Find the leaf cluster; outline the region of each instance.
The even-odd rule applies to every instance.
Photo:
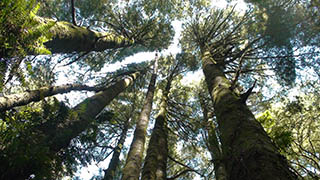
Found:
[[[75,160],[66,157],[71,156],[63,151],[57,154],[51,152],[50,147],[45,138],[46,136],[50,136],[51,130],[54,129],[56,124],[64,119],[69,109],[62,103],[53,100],[53,103],[43,104],[43,106],[37,108],[29,106],[24,107],[17,110],[13,109],[2,113],[0,121],[1,125],[0,134],[1,150],[1,179],[16,179],[27,178],[25,174],[34,175],[38,179],[46,178],[53,179],[63,176],[63,175],[71,173],[72,165]],[[15,175],[15,177],[8,176],[10,175]]]

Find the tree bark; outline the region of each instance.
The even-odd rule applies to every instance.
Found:
[[[60,123],[47,138],[47,143],[48,141],[50,147],[54,152],[58,152],[59,150],[67,147],[72,139],[79,135],[79,134],[86,129],[95,118],[105,107],[107,105],[119,94],[124,91],[127,87],[131,85],[133,82],[141,73],[137,72],[130,75],[129,77],[125,78],[104,90],[97,93],[93,96],[86,99],[82,102],[72,109],[68,117],[65,122]]]
[[[45,97],[54,96],[52,95],[67,93],[73,90],[77,90],[79,91],[83,90],[90,91],[98,91],[102,88],[92,87],[90,87],[85,85],[75,84],[69,84],[65,85],[48,87],[44,87],[37,90],[28,91],[21,93],[14,94],[1,97],[0,98],[0,112],[3,111],[10,109],[14,107],[26,105],[32,102],[37,102],[45,98]]]
[[[202,111],[203,111],[203,117],[205,122],[207,122],[207,125],[206,130],[208,134],[208,138],[207,147],[211,155],[212,160],[214,165],[215,175],[215,179],[218,180],[225,180],[227,179],[225,166],[223,161],[222,160],[222,152],[221,147],[218,141],[218,137],[216,133],[214,125],[212,121],[209,121],[209,111],[205,102],[205,101],[200,93],[199,95],[199,99]]]
[[[114,150],[113,155],[110,162],[108,167],[105,171],[104,180],[114,180],[115,173],[117,168],[118,167],[120,162],[119,158],[124,145],[125,140],[127,136],[127,132],[129,127],[130,118],[126,123],[124,127],[119,140],[117,144],[117,145]]]
[[[45,47],[53,53],[63,53],[80,52],[99,51],[103,51],[107,49],[114,49],[123,47],[127,47],[133,45],[134,41],[119,35],[103,32],[99,32],[85,28],[86,27],[79,27],[68,22],[61,21],[55,22],[54,20],[40,17],[35,17],[37,21],[44,25],[49,25],[54,24],[50,28],[46,35],[46,36],[50,37],[50,40],[44,43]]]
[[[152,133],[147,152],[143,169],[142,170],[142,180],[167,180],[166,168],[167,170],[168,148],[168,137],[166,117],[167,111],[167,107],[168,95],[171,87],[171,83],[173,78],[173,74],[172,72],[167,81],[167,84],[163,94],[160,106],[160,110],[156,118],[155,126]]]
[[[154,73],[152,74],[150,83],[148,89],[144,104],[138,120],[136,124],[136,128],[134,132],[134,135],[126,161],[126,163],[123,169],[123,173],[122,180],[139,180],[140,172],[142,161],[145,143],[146,136],[146,132],[150,117],[152,106],[155,87],[155,84],[157,76],[157,60],[155,63]]]
[[[208,148],[211,154],[213,161],[215,173],[215,176],[216,180],[227,180],[227,175],[225,165],[223,161],[222,160],[223,154],[220,147],[218,142],[218,138],[216,134],[215,129],[213,126],[214,125],[210,125],[208,129],[209,138],[208,136],[209,142],[209,146]]]
[[[286,159],[280,155],[277,148],[256,119],[245,103],[241,102],[241,98],[230,89],[231,83],[225,76],[222,67],[217,64],[214,64],[209,52],[204,52],[202,58],[203,70],[208,88],[211,95],[221,135],[221,140],[223,156],[223,161],[226,166],[227,179],[234,180],[250,180],[248,179],[263,180],[277,179],[281,180],[296,179],[296,177],[290,169]]]

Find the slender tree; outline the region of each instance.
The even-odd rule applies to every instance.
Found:
[[[144,149],[146,136],[146,131],[148,126],[152,105],[157,75],[157,64],[158,58],[156,55],[156,59],[155,61],[153,74],[152,74],[150,82],[142,110],[138,119],[136,123],[136,128],[134,132],[134,135],[126,161],[126,163],[123,169],[123,173],[122,180],[138,180],[140,175],[140,172],[142,161]]]
[[[166,85],[163,91],[162,97],[160,105],[160,109],[155,119],[155,125],[153,129],[146,156],[144,165],[142,171],[142,180],[163,180],[167,178],[167,170],[168,148],[168,136],[167,117],[167,112],[168,100],[171,87],[174,78],[182,72],[186,70],[186,66],[190,65],[193,59],[187,56],[187,54],[181,53],[174,58],[171,56],[167,57],[167,61],[170,62],[168,69],[164,74],[167,76],[166,81]]]
[[[168,144],[167,140],[168,136],[167,127],[166,117],[167,109],[166,111],[167,105],[168,95],[170,90],[172,79],[173,81],[173,72],[168,78],[166,87],[163,93],[161,102],[160,106],[160,110],[156,118],[154,127],[149,144],[145,161],[142,171],[142,180],[155,180],[166,179],[166,167],[168,155]]]
[[[113,180],[117,169],[119,165],[120,161],[119,157],[120,157],[121,150],[123,149],[125,140],[127,136],[127,133],[129,128],[129,124],[131,119],[129,118],[126,122],[121,133],[120,138],[115,148],[114,148],[112,157],[108,167],[105,171],[104,169],[105,174],[104,175],[104,180]]]
[[[44,87],[40,88],[37,90],[28,91],[21,93],[13,94],[0,97],[0,111],[2,111],[10,109],[17,106],[21,106],[26,105],[32,102],[36,102],[41,100],[47,97],[59,94],[67,93],[74,90],[80,91],[84,90],[89,91],[97,91],[95,92],[102,90],[102,88],[98,87],[91,87],[86,85],[76,84],[67,84],[65,85],[48,87]]]

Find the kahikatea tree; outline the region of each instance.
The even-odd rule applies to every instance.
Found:
[[[123,169],[123,174],[122,179],[125,180],[138,180],[139,178],[140,173],[140,169],[142,162],[143,155],[145,143],[146,135],[147,128],[149,123],[152,107],[154,95],[154,93],[156,86],[156,82],[158,70],[158,58],[156,55],[155,59],[153,72],[151,77],[149,86],[147,92],[143,108],[142,109],[139,117],[136,122],[136,128],[134,134],[134,135],[127,158],[125,167]]]
[[[131,117],[129,117],[125,123],[121,133],[120,138],[116,146],[113,150],[113,154],[107,169],[105,170],[104,179],[106,180],[110,180],[114,179],[115,175],[116,175],[116,171],[120,163],[120,158],[121,150],[122,150],[124,145],[125,139],[127,136],[127,134]]]
[[[166,119],[166,112],[168,97],[170,90],[171,84],[175,74],[178,68],[177,64],[169,74],[167,78],[167,83],[163,92],[159,113],[155,119],[155,124],[148,147],[147,154],[145,158],[145,162],[142,171],[142,179],[166,179],[166,167],[168,154],[167,139],[168,134],[166,124],[167,124]]]
[[[249,89],[246,93],[240,94],[239,89],[235,86],[244,65],[252,66],[251,61],[246,61],[246,57],[255,56],[259,57],[259,52],[268,45],[270,49],[272,45],[283,50],[278,53],[288,50],[287,44],[291,36],[283,40],[283,44],[279,45],[277,41],[272,41],[274,37],[270,37],[264,32],[255,38],[250,33],[250,29],[251,25],[249,20],[251,15],[249,12],[237,16],[233,7],[225,10],[205,9],[198,9],[196,10],[209,13],[206,17],[196,14],[185,27],[182,44],[185,49],[198,55],[201,60],[203,70],[208,88],[213,101],[214,109],[218,124],[223,155],[222,160],[225,165],[228,179],[249,179],[253,177],[256,179],[270,179],[275,176],[281,179],[296,179],[296,175],[291,170],[285,158],[280,155],[277,148],[246,105],[246,101],[251,92],[253,87]],[[290,77],[294,78],[294,67],[287,64],[280,64],[276,63],[276,72],[285,69],[289,71]],[[225,71],[234,66],[239,68],[232,80],[227,78]],[[289,59],[285,58],[281,62],[293,62],[296,60],[289,57]],[[284,82],[292,82],[293,78],[288,78]],[[270,54],[274,53],[274,49],[271,48]]]
[[[165,83],[164,88],[162,92],[160,103],[159,111],[155,119],[155,125],[152,131],[151,138],[149,142],[147,153],[145,158],[145,162],[142,171],[142,175],[141,179],[145,180],[150,179],[150,180],[163,179],[167,179],[167,173],[168,147],[168,138],[167,113],[169,97],[170,90],[172,86],[174,79],[179,75],[184,72],[188,70],[192,70],[196,69],[195,62],[195,58],[188,54],[184,53],[176,54],[176,57],[170,56],[164,58],[160,64],[162,65],[162,74],[165,78]]]
[[[121,60],[128,56],[138,52],[167,48],[169,45],[174,33],[170,23],[172,19],[165,16],[155,15],[156,9],[149,7],[147,14],[144,10],[145,3],[136,2],[130,3],[124,6],[119,5],[117,1],[97,1],[96,6],[102,6],[96,9],[88,8],[81,3],[76,2],[75,6],[79,5],[79,10],[84,17],[80,16],[82,18],[88,17],[88,20],[83,27],[65,21],[61,21],[52,15],[56,13],[51,11],[57,7],[66,7],[68,3],[59,1],[53,3],[55,7],[50,6],[51,2],[36,3],[35,1],[25,2],[25,0],[15,2],[4,1],[0,7],[4,7],[2,19],[1,21],[6,22],[1,29],[1,37],[5,37],[1,43],[2,50],[1,63],[2,74],[0,77],[2,82],[1,87],[10,79],[10,76],[5,80],[7,74],[15,75],[23,59],[26,54],[44,54],[59,53],[69,60],[68,64],[74,63],[82,59],[82,62],[92,67],[98,64],[100,68],[107,62],[116,61]],[[24,13],[28,18],[14,16],[14,13],[24,15],[16,12],[22,9],[26,9]],[[21,49],[24,53],[17,54],[9,53],[15,48]],[[47,14],[43,8],[51,8],[50,15]],[[14,32],[7,28],[11,24],[18,24],[12,28]],[[22,36],[19,41],[13,38],[10,38],[13,33],[16,38]],[[43,17],[35,15],[40,6],[40,13]],[[85,4],[93,4],[89,0]],[[18,45],[12,44],[12,42],[18,42]],[[68,20],[68,18],[60,18],[63,20]],[[107,7],[105,3],[110,3]],[[7,37],[6,33],[11,34]]]
[[[158,169],[160,179],[192,179],[198,176],[220,179],[273,179],[296,179],[287,162],[280,154],[288,156],[297,171],[316,177],[307,167],[317,168],[317,155],[314,140],[316,136],[310,136],[311,143],[306,146],[305,141],[293,141],[295,145],[290,155],[278,150],[284,142],[288,144],[291,131],[280,132],[271,128],[271,139],[256,120],[245,103],[252,90],[251,86],[257,79],[256,86],[265,89],[272,79],[266,76],[275,76],[282,85],[295,86],[294,81],[298,74],[297,67],[306,67],[312,65],[315,70],[320,67],[312,58],[317,57],[319,42],[319,13],[317,1],[277,1],[273,0],[259,1],[248,1],[250,13],[237,12],[236,8],[216,9],[209,5],[210,0],[188,1],[173,0],[169,2],[153,0],[138,0],[120,1],[116,0],[42,1],[37,5],[36,1],[15,0],[13,1],[1,1],[0,24],[1,52],[1,88],[5,94],[25,93],[33,94],[27,89],[36,90],[45,87],[56,87],[57,68],[62,61],[69,70],[62,70],[61,74],[70,74],[77,83],[83,85],[93,81],[100,87],[110,87],[124,81],[123,76],[112,77],[113,81],[106,81],[108,74],[103,67],[108,63],[119,61],[137,52],[163,49],[169,46],[173,33],[171,21],[176,18],[184,18],[184,30],[182,34],[181,45],[184,52],[201,62],[211,98],[203,93],[203,84],[193,88],[187,87],[180,81],[185,74],[179,75],[172,85],[166,101],[166,107],[161,110],[151,137],[142,173],[140,169],[144,151],[140,150],[138,166],[133,166],[135,179],[139,178],[141,172],[144,179],[154,179]],[[99,163],[113,153],[113,157],[105,174],[105,178],[119,179],[128,175],[124,160],[119,154],[126,133],[126,123],[128,119],[137,119],[138,110],[142,110],[145,88],[127,90],[125,96],[131,98],[118,97],[109,107],[103,108],[113,98],[103,91],[81,102],[78,106],[71,108],[50,98],[45,98],[38,103],[12,108],[1,114],[0,126],[1,144],[1,179],[25,179],[34,174],[36,179],[56,179],[62,177],[64,172],[72,174],[78,165],[85,166],[92,162]],[[300,108],[301,102],[288,105],[288,112],[272,115],[288,123],[288,118],[284,118],[289,112],[294,117],[308,114]],[[50,56],[22,59],[27,54],[47,54],[49,49],[54,55]],[[249,101],[254,113],[265,108]],[[160,68],[174,67],[168,60]],[[160,80],[167,79],[168,71],[164,70]],[[136,71],[128,71],[121,75],[128,77]],[[262,100],[269,98],[269,94],[263,97],[262,89],[259,93]],[[35,62],[48,63],[44,66],[38,66]],[[91,178],[103,179],[102,168],[100,176]],[[158,114],[158,108],[150,113]],[[306,124],[292,122],[298,126]],[[315,131],[311,127],[307,134]],[[40,4],[39,14],[35,13]],[[242,89],[250,89],[246,94]],[[194,63],[195,68],[201,63]],[[159,103],[160,96],[155,96]],[[71,97],[70,102],[78,97]],[[127,148],[123,148],[124,156]],[[36,99],[43,98],[41,94]],[[129,129],[134,124],[132,120]],[[116,95],[116,91],[109,93]]]
[[[196,89],[195,89],[200,106],[203,114],[203,120],[205,123],[202,135],[204,139],[204,143],[209,151],[211,156],[212,162],[214,164],[214,168],[215,174],[214,172],[215,179],[220,180],[226,180],[227,178],[226,170],[224,162],[221,161],[223,156],[221,145],[219,143],[220,140],[218,130],[216,126],[217,123],[214,119],[213,113],[212,104],[210,100],[210,97],[208,97],[209,93],[204,89],[200,88]],[[203,88],[203,85],[204,81],[200,81]]]

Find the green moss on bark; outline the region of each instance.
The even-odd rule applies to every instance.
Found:
[[[205,56],[203,58],[203,69],[210,94],[211,94],[217,119],[218,122],[223,155],[222,156],[222,160],[225,165],[228,179],[233,180],[245,180],[250,179],[261,180],[278,179],[280,180],[297,179],[293,172],[291,172],[288,164],[285,158],[279,154],[278,150],[262,127],[255,118],[245,103],[241,102],[240,97],[230,89],[230,83],[225,76],[221,67],[211,61],[209,57]]]
[[[103,51],[107,49],[112,49],[124,47],[128,47],[134,43],[134,41],[119,35],[108,33],[99,32],[85,28],[86,27],[79,27],[72,24],[68,22],[56,22],[51,19],[47,19],[39,17],[36,17],[37,21],[43,24],[50,24],[55,23],[49,30],[47,34],[48,38],[48,41],[44,43],[45,47],[53,53],[65,53],[78,52],[99,51]]]

